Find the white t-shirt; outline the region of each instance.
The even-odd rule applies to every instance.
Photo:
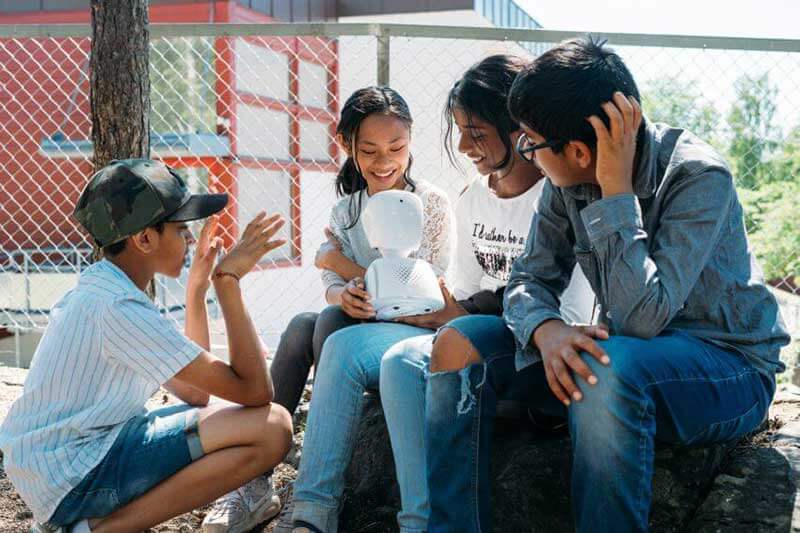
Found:
[[[495,290],[507,284],[514,260],[523,253],[528,236],[531,223],[544,183],[543,178],[524,193],[512,198],[499,198],[488,185],[488,177],[481,176],[470,184],[460,197],[456,206],[456,253],[451,275],[454,296],[458,299],[464,299],[481,290]],[[561,299],[562,318],[571,323],[588,323],[592,321],[595,301],[591,287],[577,265],[570,283]]]
[[[145,413],[144,403],[166,382],[201,353],[202,348],[181,334],[124,272],[106,259],[94,264],[82,273],[77,286],[66,294],[51,310],[49,325],[34,355],[21,397],[15,401],[0,429],[0,447],[4,454],[4,465],[8,476],[39,522],[49,520],[60,502],[104,458],[127,421]]]

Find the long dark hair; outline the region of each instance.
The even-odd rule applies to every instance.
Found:
[[[341,136],[350,154],[336,176],[335,187],[338,196],[351,195],[349,209],[351,223],[344,229],[351,229],[358,221],[361,211],[362,194],[352,194],[367,189],[367,183],[358,166],[355,156],[359,129],[362,122],[368,115],[377,114],[395,117],[411,128],[413,122],[408,105],[401,95],[391,88],[383,86],[370,86],[355,91],[347,100],[341,110],[341,116],[335,132]],[[409,161],[403,176],[404,181],[415,191],[416,185],[409,175],[413,159],[409,154]]]
[[[453,140],[454,109],[460,109],[465,113],[470,124],[473,116],[494,126],[506,151],[502,160],[495,166],[495,170],[503,169],[514,157],[511,134],[519,129],[519,125],[511,116],[507,108],[507,98],[515,78],[525,65],[525,61],[521,58],[509,55],[500,54],[488,57],[469,68],[450,90],[443,115],[445,125],[444,146],[450,160],[456,167],[460,166],[455,156]]]

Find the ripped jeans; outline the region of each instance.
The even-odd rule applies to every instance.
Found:
[[[566,408],[550,393],[541,362],[516,371],[514,358],[516,348],[513,336],[500,317],[474,315],[457,318],[449,324],[471,342],[484,361],[457,372],[439,372],[429,375],[426,396],[426,438],[430,505],[429,532],[491,532],[489,460],[496,406],[499,399],[525,400],[531,409],[550,416],[560,413],[568,417],[572,446],[571,502],[577,531],[647,531],[655,441],[691,445],[737,439],[756,429],[764,419],[775,389],[775,380],[758,372],[740,355],[701,341],[681,331],[669,330],[650,340],[615,335],[599,343],[610,356],[611,366],[603,366],[588,354],[580,354],[600,381],[592,387],[579,378],[574,379],[585,399]]]

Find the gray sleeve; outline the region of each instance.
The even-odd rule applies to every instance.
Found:
[[[348,232],[343,229],[346,227],[345,221],[346,211],[343,215],[340,211],[342,207],[346,210],[346,203],[339,202],[332,208],[330,217],[329,226],[331,230],[337,238],[341,246],[341,252],[351,260],[355,261],[351,243],[350,242]],[[325,292],[333,286],[343,286],[347,283],[343,278],[333,271],[323,269],[320,271]]]
[[[529,345],[531,336],[537,327],[546,320],[560,319],[560,298],[568,283],[576,264],[573,248],[573,233],[561,195],[548,180],[544,185],[538,208],[533,216],[525,250],[521,256],[514,262],[504,297],[504,319],[515,336],[520,348],[525,349]]]
[[[584,208],[581,213],[597,261],[601,285],[605,294],[601,296],[613,333],[649,339],[661,333],[682,307],[714,251],[724,225],[728,223],[735,192],[731,175],[723,169],[713,169],[682,178],[671,185],[663,201],[656,232],[649,236],[643,229],[642,214],[637,198],[632,194],[619,195],[597,201]]]

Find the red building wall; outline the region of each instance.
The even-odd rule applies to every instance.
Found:
[[[82,236],[71,216],[72,208],[93,166],[82,157],[54,157],[40,153],[40,141],[60,131],[67,139],[90,139],[88,70],[89,38],[0,39],[0,199],[0,261],[3,252],[19,248],[60,247],[81,244]],[[232,2],[221,1],[213,3],[155,5],[151,7],[150,21],[154,23],[271,22],[270,18]],[[77,12],[47,12],[0,14],[0,24],[17,24],[90,23],[90,12],[86,10]],[[324,121],[332,125],[337,109],[336,57],[330,53],[308,54],[309,45],[298,45],[299,39],[284,41],[296,54],[313,56],[323,61],[332,74],[329,87],[334,91]],[[235,116],[228,116],[235,107],[232,102],[239,97],[230,91],[233,74],[227,65],[217,66],[217,76],[228,85],[223,88],[218,81],[219,115],[231,120],[232,141],[235,149]],[[235,193],[235,170],[226,157],[216,161],[202,161],[217,175],[219,187]],[[293,227],[299,228],[299,164],[286,169],[292,176],[298,196],[298,204],[292,217]],[[299,229],[292,235],[293,248],[299,252]],[[291,110],[295,120],[307,111],[296,106]],[[235,221],[235,213],[229,213],[229,222]],[[295,156],[299,148],[294,146],[291,154]],[[335,147],[331,145],[331,155],[335,157]]]

